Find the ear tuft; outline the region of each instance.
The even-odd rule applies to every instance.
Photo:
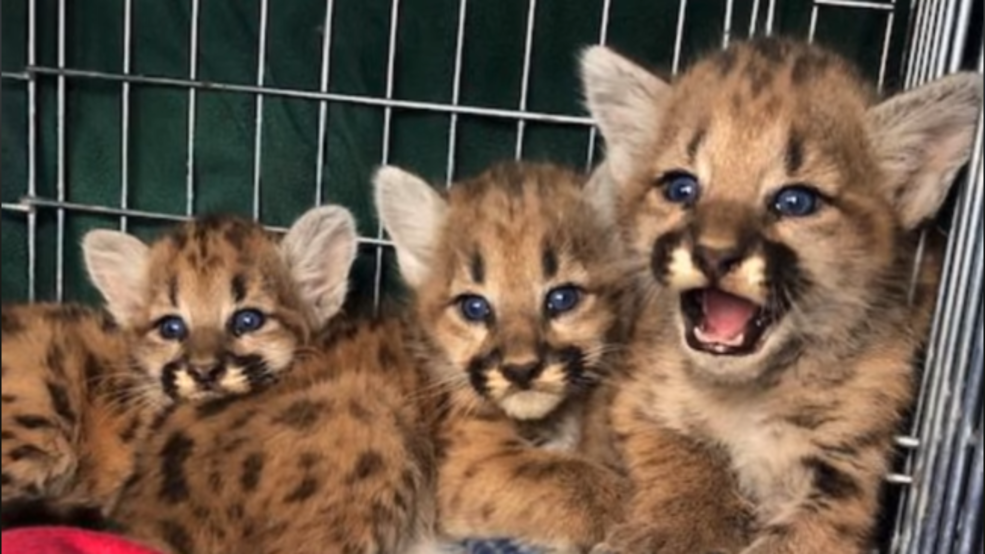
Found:
[[[974,146],[976,129],[982,104],[983,86],[981,75],[970,73],[958,73],[896,96],[871,109],[868,115],[870,132],[879,162],[887,177],[885,193],[892,203],[903,226],[909,230],[935,216],[948,194],[957,173],[969,160]]]
[[[399,267],[404,280],[413,288],[421,286],[429,274],[433,258],[433,253],[447,214],[447,204],[443,197],[425,181],[410,173],[395,167],[381,167],[374,176],[375,202],[379,217],[395,244]]]
[[[146,269],[149,253],[148,246],[135,237],[119,231],[103,230],[95,230],[86,234],[82,243],[84,260],[90,280],[103,296],[108,310],[120,325],[127,326],[133,323],[143,303],[146,283]]]
[[[348,280],[350,271],[356,256],[358,238],[355,221],[349,211],[339,206],[324,206],[307,211],[293,224],[280,247],[303,302],[313,308],[317,326],[321,326],[338,313],[345,301],[349,286]]]
[[[583,51],[581,57],[581,77],[587,107],[605,139],[607,147],[607,158],[612,176],[619,181],[624,180],[633,161],[645,155],[645,150],[659,130],[671,89],[670,85],[642,67],[603,46],[592,46]]]

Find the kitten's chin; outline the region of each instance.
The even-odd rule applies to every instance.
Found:
[[[498,401],[499,406],[509,417],[519,420],[527,421],[543,419],[552,413],[562,402],[563,398],[559,395],[538,391],[521,391],[512,393]]]

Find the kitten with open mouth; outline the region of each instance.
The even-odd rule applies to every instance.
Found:
[[[686,341],[691,349],[718,355],[743,355],[757,351],[768,336],[771,328],[778,320],[780,314],[743,297],[712,287],[685,292],[681,296],[681,310],[684,320]]]

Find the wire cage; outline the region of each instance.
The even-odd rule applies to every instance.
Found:
[[[983,69],[981,0],[298,0],[275,2],[268,0],[4,0],[2,6],[2,91],[0,172],[3,301],[96,299],[81,272],[77,242],[84,231],[97,226],[116,227],[142,235],[194,214],[218,210],[245,213],[279,229],[311,205],[332,202],[349,206],[361,222],[362,250],[354,278],[356,302],[371,304],[395,288],[391,248],[370,209],[369,176],[375,165],[394,162],[445,183],[476,171],[497,158],[539,158],[590,168],[599,154],[599,137],[580,105],[574,55],[583,45],[606,42],[637,58],[675,73],[700,54],[743,37],[776,33],[821,41],[854,59],[885,89],[908,88],[956,69]],[[967,553],[982,552],[983,431],[983,306],[982,133],[980,128],[975,156],[943,225],[950,235],[945,277],[911,430],[899,439],[899,471],[889,476],[883,551],[897,553]]]

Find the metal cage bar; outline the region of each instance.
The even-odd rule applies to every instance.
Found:
[[[951,229],[936,317],[922,379],[920,396],[915,411],[913,435],[921,446],[907,459],[907,469],[914,477],[914,486],[906,490],[896,521],[893,551],[908,554],[922,554],[932,552],[970,554],[981,547],[982,521],[982,411],[983,255],[983,122],[981,118],[971,168],[963,185]],[[905,77],[907,86],[915,86],[961,67],[969,45],[973,0],[935,0],[931,2],[914,2],[914,30]],[[978,44],[978,71],[982,74],[985,46]]]

